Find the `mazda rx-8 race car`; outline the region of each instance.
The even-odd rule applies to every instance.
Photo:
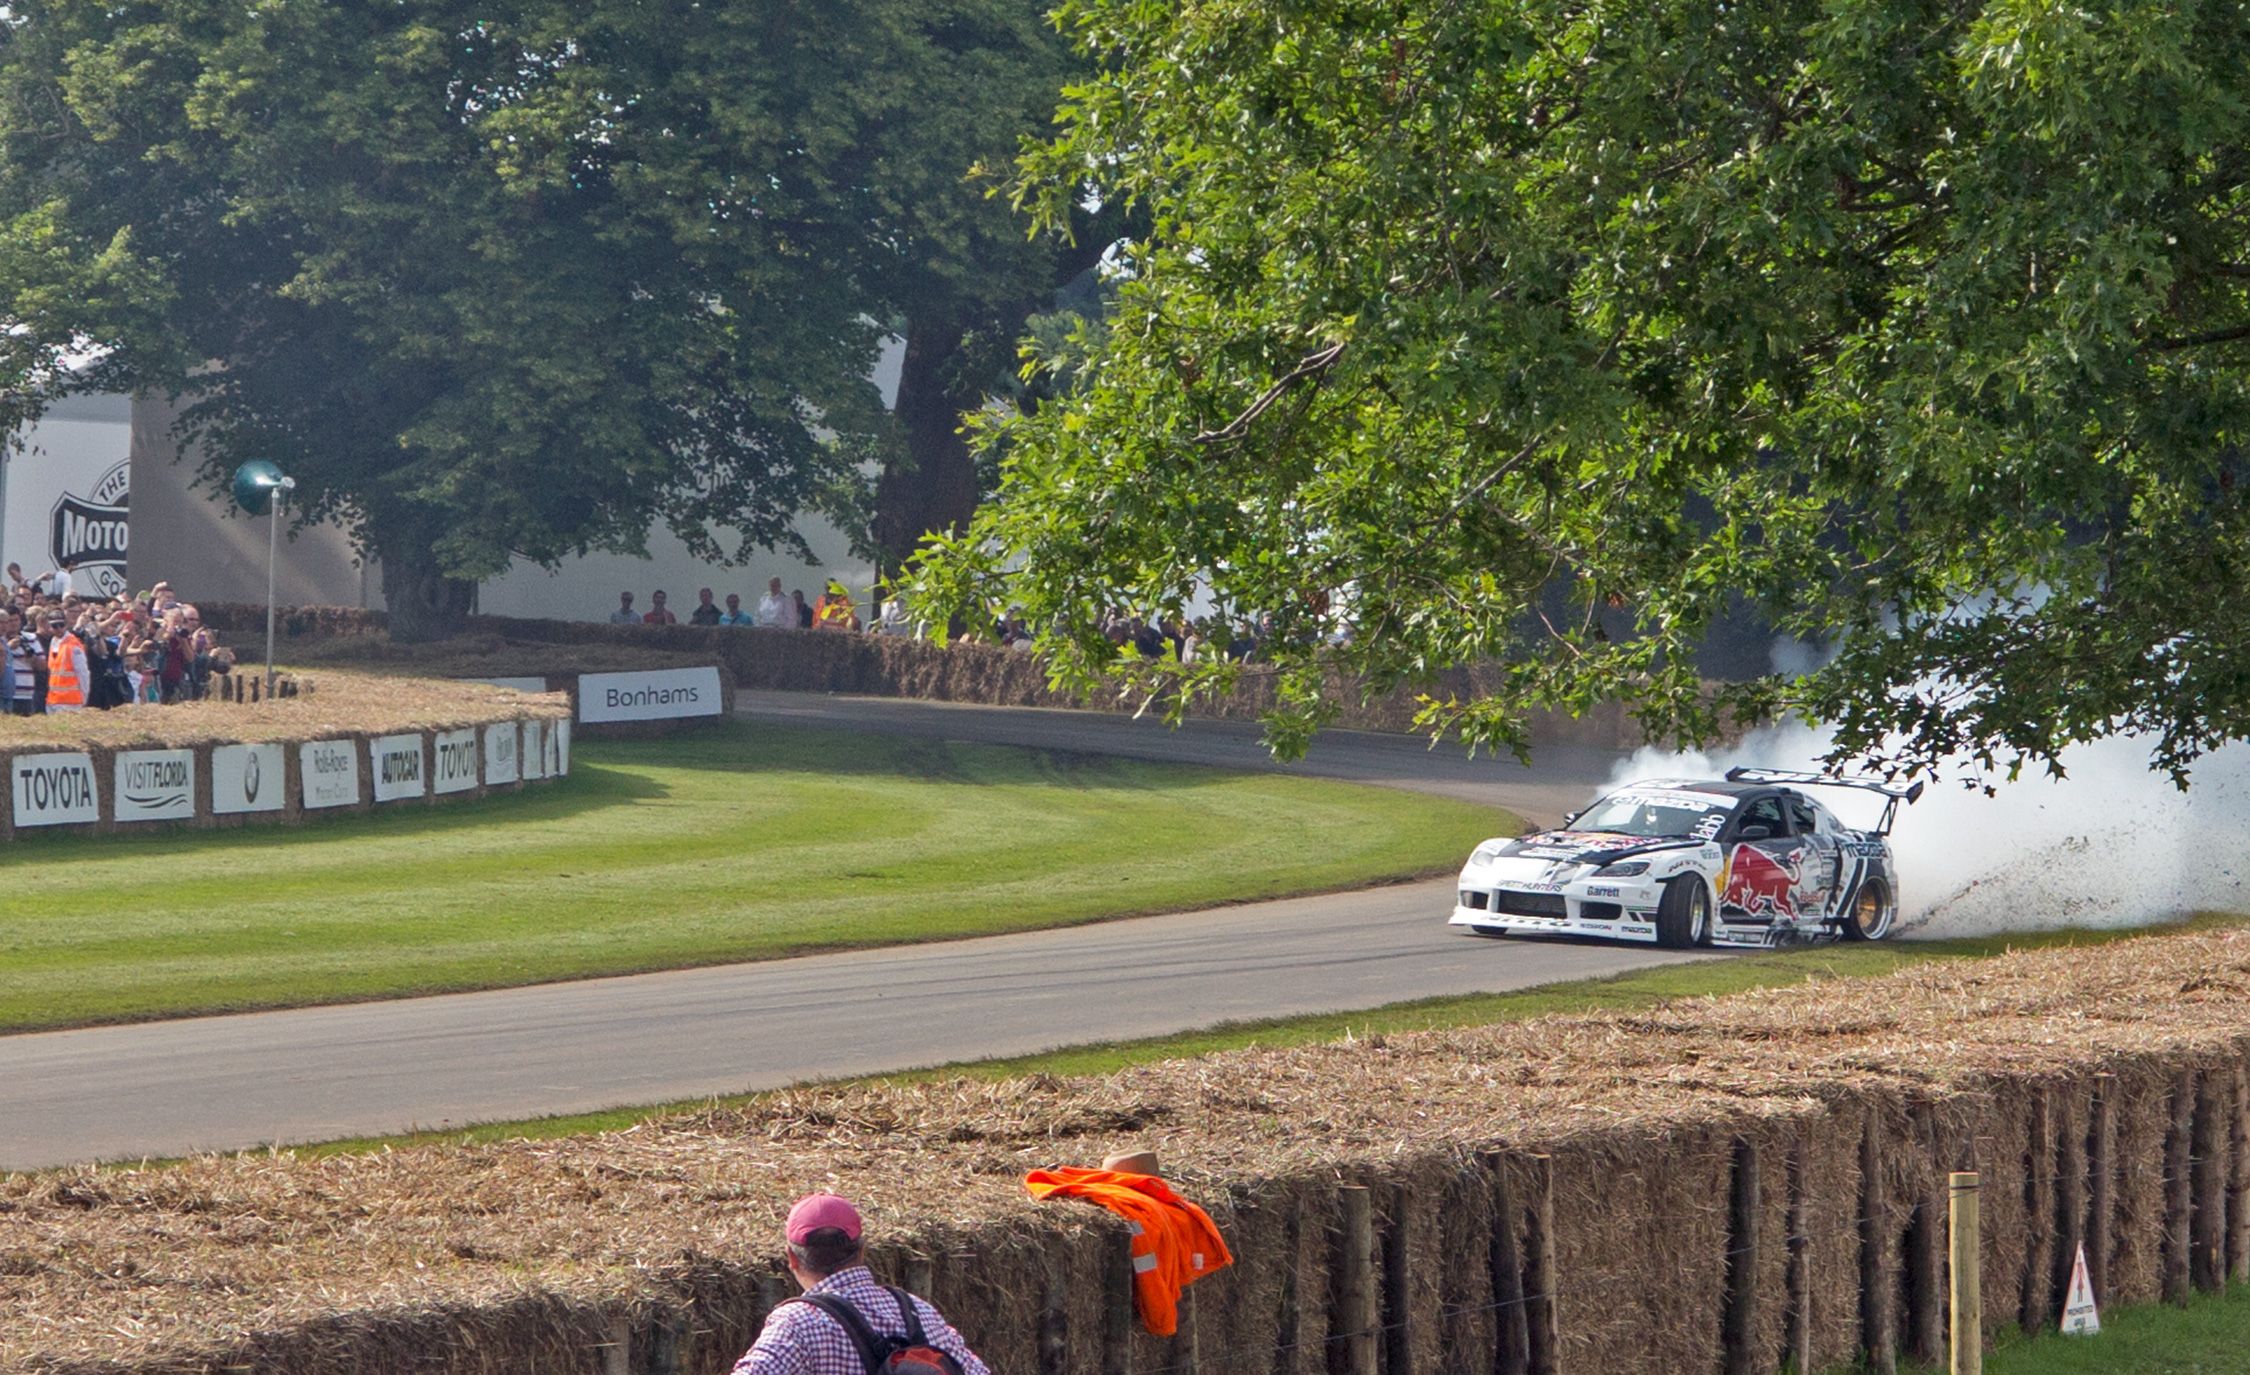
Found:
[[[1922,784],[1900,787],[1873,780],[1738,767],[1720,781],[1657,779],[1624,786],[1565,819],[1564,829],[1486,841],[1475,850],[1460,875],[1452,925],[1483,935],[1547,933],[1648,941],[1679,948],[1714,944],[1760,946],[1836,938],[1871,941],[1889,936],[1896,918],[1898,885],[1888,835],[1899,805],[1919,797]],[[1880,822],[1871,830],[1851,829],[1800,787],[1841,787],[1875,792],[1886,797]]]

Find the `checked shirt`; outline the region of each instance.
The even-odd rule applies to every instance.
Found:
[[[838,1321],[808,1304],[788,1302],[769,1315],[757,1341],[733,1368],[733,1375],[865,1375],[865,1367],[848,1333]],[[896,1337],[906,1333],[895,1299],[877,1283],[866,1265],[848,1267],[824,1279],[809,1292],[835,1296],[853,1305],[877,1334]],[[958,1360],[965,1375],[992,1375],[986,1366],[930,1303],[913,1297],[927,1343]]]

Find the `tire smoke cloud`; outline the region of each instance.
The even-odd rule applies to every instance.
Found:
[[[2150,768],[2147,739],[2121,736],[2071,748],[2060,757],[2066,776],[2058,780],[2030,771],[2014,782],[1978,773],[1967,761],[1955,761],[1915,804],[1902,806],[1892,837],[1901,883],[1901,935],[1929,938],[1986,935],[2063,926],[2112,928],[2151,924],[2199,911],[2250,911],[2250,743],[2235,743],[2200,760],[2185,793]],[[1718,778],[1734,766],[1818,770],[1831,742],[1829,731],[1793,723],[1755,730],[1735,746],[1706,752],[1676,752],[1646,746],[1617,768],[1611,784],[1654,778]],[[1880,816],[1881,799],[1844,789],[1820,789],[1823,801],[1849,825],[1870,827]]]

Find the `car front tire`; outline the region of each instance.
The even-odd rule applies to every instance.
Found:
[[[1656,916],[1657,943],[1665,948],[1684,949],[1710,944],[1712,922],[1710,895],[1704,884],[1695,875],[1683,875],[1667,882]]]

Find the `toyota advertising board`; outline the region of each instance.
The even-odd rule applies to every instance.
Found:
[[[99,794],[90,755],[84,752],[56,752],[13,756],[10,764],[14,826],[20,828],[97,822],[100,818]]]
[[[114,758],[113,817],[119,823],[192,820],[196,813],[195,752],[191,750],[120,751]]]
[[[356,805],[360,799],[357,750],[350,740],[326,740],[303,743],[300,747],[300,762],[304,808],[308,810]]]
[[[437,733],[433,740],[431,771],[433,792],[443,795],[473,790],[479,781],[479,744],[474,727]]]
[[[212,811],[218,815],[280,812],[285,807],[285,748],[279,744],[241,744],[216,746],[210,754],[213,794]]]
[[[375,738],[369,742],[371,782],[374,800],[379,803],[422,798],[427,794],[422,737],[418,734],[403,734]]]
[[[718,667],[625,673],[584,674],[579,677],[578,720],[587,723],[647,721],[719,716],[724,711]]]

